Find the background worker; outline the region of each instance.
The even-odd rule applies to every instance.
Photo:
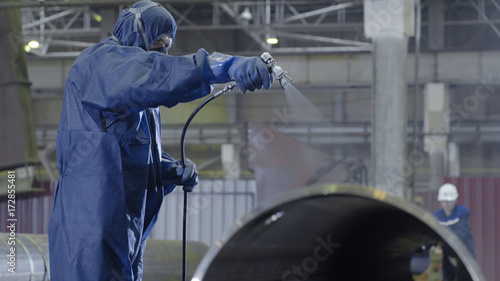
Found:
[[[187,160],[185,168],[161,149],[160,114],[159,106],[172,107],[182,102],[188,102],[207,95],[211,92],[213,83],[224,83],[234,80],[241,91],[269,88],[272,82],[272,78],[265,64],[257,57],[252,58],[232,56],[215,53],[210,55],[201,48],[196,54],[180,57],[170,56],[166,53],[176,37],[176,23],[170,13],[162,6],[151,1],[139,1],[121,13],[116,23],[112,36],[83,51],[74,62],[66,82],[62,110],[57,139],[57,150],[59,177],[49,228],[51,281],[142,280],[143,256],[147,238],[156,221],[163,197],[179,185],[189,192],[196,188],[198,176],[194,162]]]
[[[469,220],[470,214],[470,210],[465,206],[457,204],[457,200],[459,196],[456,186],[449,183],[445,183],[439,188],[438,195],[438,200],[442,208],[436,211],[433,215],[439,220],[439,224],[449,227],[462,241],[466,246],[472,255],[475,257],[475,254],[471,229]],[[459,261],[455,253],[447,246],[443,246],[443,260],[442,264],[443,276],[443,281],[450,281],[455,280],[455,278]]]

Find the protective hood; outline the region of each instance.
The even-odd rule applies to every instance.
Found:
[[[173,35],[171,40],[175,40],[175,35],[177,27],[176,23],[172,15],[161,5],[152,1],[147,0],[143,0],[132,5],[130,9],[124,9],[120,15],[115,25],[113,34],[120,42],[123,46],[135,46],[147,50],[146,45],[142,37],[140,29],[138,25],[138,20],[141,21],[144,27],[144,31],[148,42],[148,46],[150,46],[156,41],[158,37],[169,34]],[[136,19],[138,12],[140,13],[140,19]]]

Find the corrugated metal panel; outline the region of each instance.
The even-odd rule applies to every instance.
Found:
[[[201,180],[199,185],[196,191],[188,195],[188,226],[187,236],[188,240],[202,242],[209,246],[222,236],[223,232],[228,228],[233,225],[235,221],[243,216],[255,207],[256,203],[256,187],[255,180],[236,180],[232,181],[216,180]],[[175,191],[165,197],[159,216],[157,223],[151,234],[152,239],[182,240],[182,228],[183,194],[182,189],[178,188]]]
[[[436,211],[439,207],[437,199],[437,190],[426,190],[424,191],[418,191],[415,193],[417,202],[422,208],[430,212],[432,212]]]
[[[16,232],[20,233],[43,234],[48,234],[48,226],[51,209],[52,209],[53,199],[56,183],[50,183],[48,182],[44,184],[47,192],[40,193],[18,194],[15,199],[15,214],[17,219],[16,226]],[[0,231],[7,231],[8,220],[7,222],[8,214],[8,199],[5,197],[0,200]]]
[[[202,242],[209,245],[221,236],[224,230],[230,226],[239,218],[255,207],[256,203],[256,186],[254,180],[238,180],[234,181],[214,180],[201,180],[195,192],[189,194],[188,224],[188,239]],[[18,220],[16,224],[16,233],[47,234],[50,215],[52,207],[56,183],[46,183],[47,191],[43,193],[27,194],[18,195],[15,200],[16,216]],[[152,239],[165,239],[182,240],[182,214],[183,192],[178,187],[175,191],[165,197],[158,221],[151,235]],[[7,231],[8,205],[7,197],[0,200],[0,231]]]
[[[456,185],[459,193],[458,203],[469,208],[471,212],[470,220],[477,260],[488,280],[500,280],[500,267],[496,265],[500,259],[500,242],[498,238],[500,237],[500,178],[445,178],[444,182],[452,183]],[[421,191],[416,194],[422,198],[422,207],[432,212],[439,208],[437,200],[437,190],[433,191]]]
[[[471,226],[473,233],[476,254],[478,262],[481,266],[488,280],[500,280],[500,269],[497,265],[500,254],[500,241],[497,240],[500,235],[500,178],[449,178],[444,181],[450,182],[456,185],[460,195],[458,202],[468,207],[471,211]]]

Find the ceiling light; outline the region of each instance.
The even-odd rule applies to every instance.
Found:
[[[34,40],[30,41],[28,44],[29,48],[31,48],[36,49],[40,47],[40,43],[38,41]]]
[[[32,49],[28,46],[30,45],[25,45],[24,48],[25,52],[30,52],[31,50]]]
[[[249,7],[245,7],[244,11],[240,14],[240,18],[243,20],[252,20],[253,16],[249,9]]]
[[[95,13],[94,18],[97,22],[101,22],[102,20],[102,16],[101,16],[97,14],[96,15]]]
[[[94,18],[96,22],[101,22],[102,20],[102,16],[97,13],[93,11],[90,11],[90,14],[91,12],[93,18]]]
[[[278,43],[278,40],[276,36],[268,36],[266,40],[267,43],[273,45]]]

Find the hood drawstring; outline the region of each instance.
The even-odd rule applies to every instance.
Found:
[[[134,25],[134,32],[140,32],[145,45],[147,51],[150,51],[150,49],[148,41],[146,36],[143,22],[141,17],[141,13],[152,7],[159,6],[161,5],[158,3],[151,3],[144,6],[140,7],[126,9],[124,10],[134,14],[135,14]]]
[[[109,32],[107,34],[108,37],[116,42],[120,45],[121,45],[121,44],[117,37],[112,34]]]

